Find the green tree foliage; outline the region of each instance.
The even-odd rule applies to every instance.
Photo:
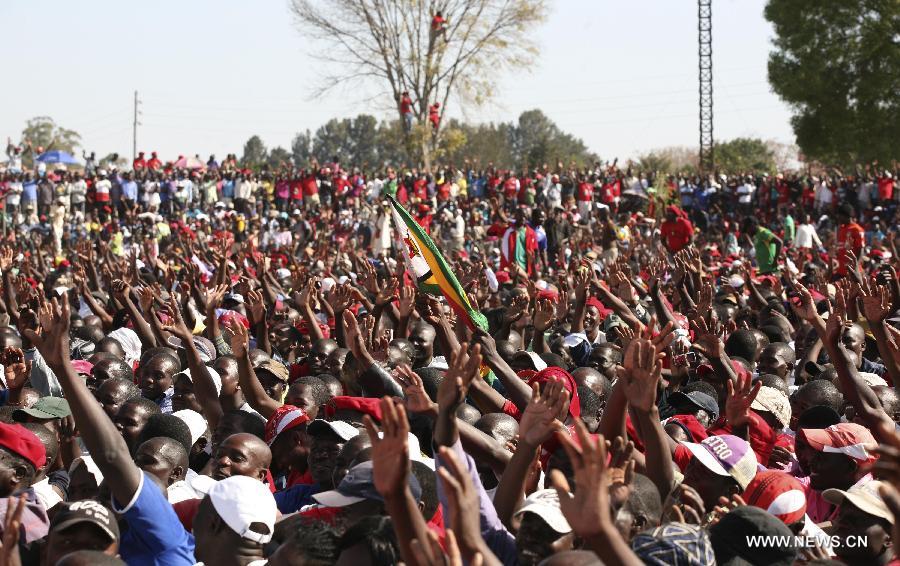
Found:
[[[280,146],[272,149],[268,154],[266,162],[270,168],[278,168],[283,164],[290,165],[292,160],[292,153]]]
[[[775,153],[765,141],[755,138],[736,138],[728,142],[716,144],[714,149],[716,170],[728,173],[737,173],[753,171],[762,171],[775,172],[776,166]]]
[[[306,131],[296,134],[291,143],[291,151],[294,163],[297,164],[303,164],[307,163],[312,155],[312,137],[311,132],[307,129]]]
[[[896,0],[820,0],[813,2],[790,0],[769,0],[765,10],[765,18],[774,25],[774,47],[768,63],[769,80],[776,93],[793,108],[792,125],[800,148],[810,158],[832,163],[868,162],[876,159],[886,162],[900,157],[900,37],[900,3]]]
[[[58,126],[52,118],[45,116],[39,116],[28,120],[22,132],[21,145],[30,145],[33,150],[26,152],[23,158],[24,166],[29,167],[33,166],[33,160],[41,151],[60,150],[75,155],[75,150],[81,145],[81,137],[76,131]]]
[[[267,150],[262,140],[258,135],[253,135],[245,144],[243,150],[243,155],[241,159],[241,164],[246,167],[258,167],[266,162],[267,158]]]

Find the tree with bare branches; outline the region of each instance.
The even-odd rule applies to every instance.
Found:
[[[402,93],[409,92],[415,124],[406,134],[408,151],[419,150],[425,168],[430,169],[432,155],[437,146],[441,131],[440,122],[433,125],[428,121],[430,107],[437,101],[443,114],[452,98],[455,103],[481,105],[491,98],[499,73],[528,66],[538,51],[532,39],[534,30],[546,17],[546,0],[289,0],[291,10],[300,29],[325,42],[326,49],[319,54],[329,70],[316,93],[321,95],[338,85],[366,82],[382,90],[381,95],[391,97],[401,122],[405,120],[401,108]]]

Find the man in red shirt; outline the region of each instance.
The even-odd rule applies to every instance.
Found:
[[[433,39],[443,34],[445,42],[448,41],[448,37],[446,33],[448,24],[441,11],[437,11],[433,17],[431,24],[431,31]]]
[[[133,169],[136,173],[139,169],[140,170],[145,168],[147,164],[144,158],[144,152],[142,151],[137,154],[139,155],[133,160]]]
[[[879,204],[883,205],[892,200],[894,189],[894,180],[891,173],[888,171],[884,171],[884,176],[877,179],[878,193]]]
[[[687,218],[685,212],[674,205],[671,205],[666,208],[666,219],[661,225],[660,230],[661,238],[667,250],[671,253],[676,253],[692,243],[693,239],[693,225]]]
[[[412,101],[408,91],[404,91],[401,95],[400,102],[400,111],[403,117],[405,130],[407,132],[411,131],[413,120]]]
[[[440,125],[440,102],[436,102],[429,107],[429,121],[431,122],[433,130],[436,132]]]
[[[861,256],[865,239],[865,234],[864,230],[855,220],[855,211],[851,204],[844,203],[838,209],[835,215],[839,225],[837,236],[837,253],[838,267],[836,274],[842,277],[847,275],[850,261],[847,256],[847,252],[851,252],[855,255],[857,259]]]
[[[153,151],[155,152],[151,152],[151,158],[148,162],[147,165],[150,170],[159,170],[162,166],[161,162],[157,156],[157,152]]]

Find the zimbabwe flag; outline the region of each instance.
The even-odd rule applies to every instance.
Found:
[[[473,330],[477,328],[487,331],[488,325],[485,316],[474,308],[448,264],[431,238],[414,219],[392,196],[388,196],[392,205],[393,219],[406,258],[407,268],[416,279],[418,290],[436,296],[444,296],[458,316]]]

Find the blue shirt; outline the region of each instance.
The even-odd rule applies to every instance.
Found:
[[[130,566],[193,566],[196,562],[194,555],[194,537],[184,529],[175,512],[165,495],[144,471],[133,499],[124,507],[119,507],[113,497],[112,509],[121,515],[125,524],[120,536],[120,553],[123,560]]]
[[[138,196],[138,187],[136,182],[132,180],[123,182],[121,186],[122,191],[122,195],[125,200],[129,200],[136,201]]]
[[[37,201],[37,183],[34,181],[25,181],[23,184],[22,200],[31,201]]]
[[[279,511],[285,515],[299,511],[303,506],[314,504],[313,495],[321,492],[321,487],[317,484],[297,484],[285,490],[274,493],[274,497]]]

